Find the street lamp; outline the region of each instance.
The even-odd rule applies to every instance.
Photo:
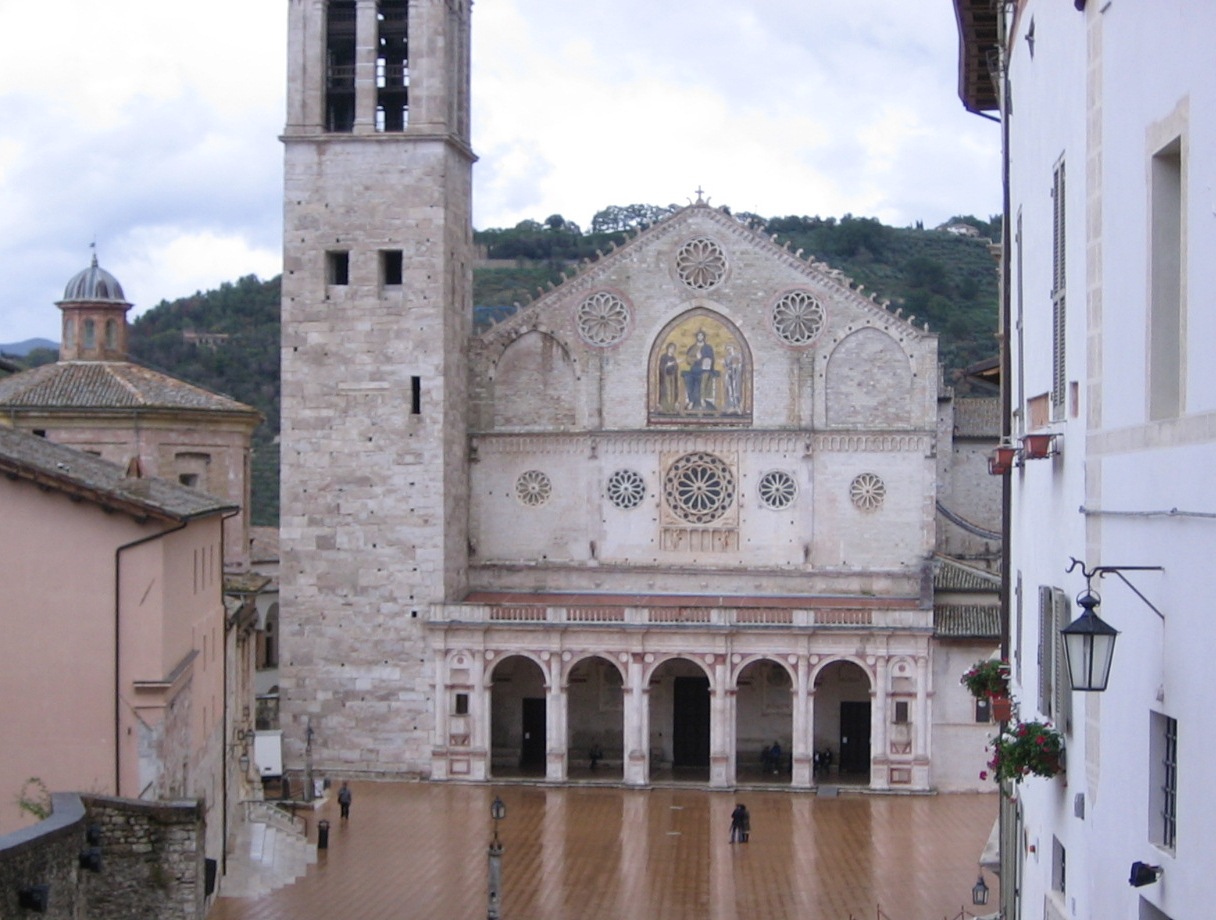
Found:
[[[989,896],[989,890],[981,871],[978,876],[977,881],[972,890],[972,901],[973,905],[987,905]]]
[[[506,815],[506,807],[501,798],[496,795],[490,807],[490,812],[493,823],[493,837],[488,850],[488,903],[487,920],[499,920],[501,901],[501,861],[503,848],[498,835],[498,824]]]
[[[1083,613],[1069,625],[1061,629],[1070,681],[1073,690],[1085,692],[1106,691],[1115,643],[1118,632],[1094,612],[1100,603],[1100,597],[1090,588],[1093,575],[1104,576],[1113,572],[1148,606],[1164,621],[1164,616],[1122,573],[1126,571],[1164,571],[1160,566],[1098,566],[1088,571],[1083,562],[1072,557],[1067,572],[1079,567],[1086,580],[1086,589],[1077,599],[1077,604],[1083,608]]]
[[[1106,690],[1116,639],[1118,632],[1098,616],[1093,610],[1101,603],[1098,595],[1088,589],[1077,597],[1077,604],[1083,608],[1083,613],[1061,631],[1072,690],[1087,692],[1100,692]]]

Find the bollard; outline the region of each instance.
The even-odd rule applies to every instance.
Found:
[[[322,820],[318,822],[318,837],[317,846],[318,850],[326,850],[328,847],[330,824],[329,820]]]

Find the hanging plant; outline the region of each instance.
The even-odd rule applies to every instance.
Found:
[[[991,775],[996,782],[1008,780],[1019,784],[1025,776],[1054,777],[1063,771],[1064,737],[1049,722],[1032,721],[1019,723],[998,735],[990,745],[993,755],[988,764],[988,770],[981,772],[980,779],[986,779]]]
[[[978,662],[962,675],[960,683],[968,688],[969,692],[978,699],[989,697],[1009,695],[1009,681],[1010,669],[1008,661],[1004,659],[986,659]]]

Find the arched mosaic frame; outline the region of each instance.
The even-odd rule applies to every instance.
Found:
[[[696,307],[677,316],[663,328],[652,344],[648,368],[648,420],[650,424],[746,425],[751,423],[753,403],[753,362],[749,344],[736,326],[720,314],[706,307]]]

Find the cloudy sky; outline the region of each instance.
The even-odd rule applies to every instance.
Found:
[[[477,0],[474,10],[473,82],[476,228],[501,227],[558,213],[586,228],[595,212],[607,205],[688,203],[700,186],[712,203],[767,215],[875,216],[892,225],[936,224],[958,213],[987,217],[999,211],[999,128],[963,110],[956,96],[957,42],[951,0],[704,0],[696,4],[667,0]],[[89,262],[91,242],[138,310],[251,273],[270,278],[280,271],[282,129],[287,3],[282,0],[55,0],[0,0],[0,343],[59,335],[59,311],[53,306],[68,279]]]

